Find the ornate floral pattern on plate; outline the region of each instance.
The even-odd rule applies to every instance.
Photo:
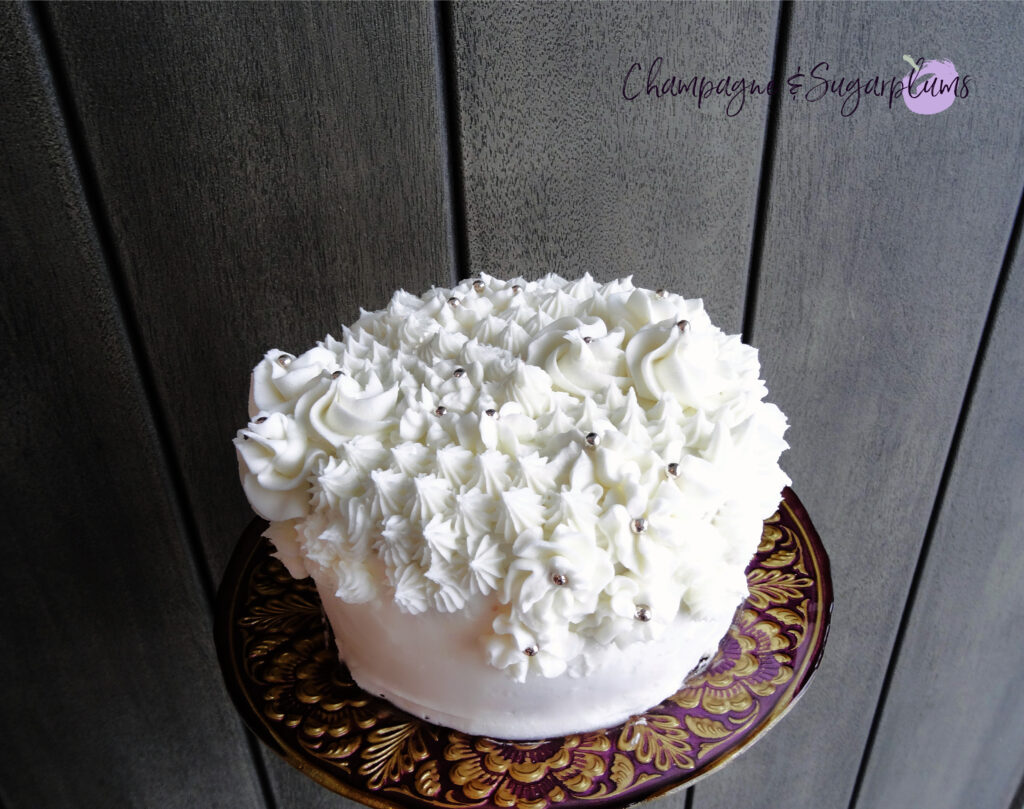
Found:
[[[219,592],[216,626],[218,651],[225,679],[238,709],[256,734],[289,762],[330,789],[374,807],[499,807],[511,809],[624,805],[686,785],[723,764],[754,741],[792,705],[819,664],[827,636],[832,599],[828,558],[806,513],[793,491],[786,489],[779,512],[765,522],[761,544],[747,571],[750,593],[716,655],[705,667],[692,673],[676,695],[616,728],[527,743],[475,737],[418,720],[358,688],[340,662],[324,623],[316,590],[309,580],[295,581],[270,553],[270,544],[260,536],[266,524],[254,520],[240,541]]]

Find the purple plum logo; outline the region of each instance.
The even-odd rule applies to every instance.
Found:
[[[908,55],[902,56],[914,68],[901,82],[902,91],[901,95],[908,109],[916,114],[925,115],[936,114],[950,107],[957,96],[960,82],[958,72],[950,60],[926,60],[922,58],[916,61]]]

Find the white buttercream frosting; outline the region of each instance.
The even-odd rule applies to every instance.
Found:
[[[766,397],[756,350],[712,325],[700,301],[634,287],[629,278],[602,285],[588,275],[572,283],[552,274],[536,282],[484,277],[417,296],[400,290],[384,310],[365,313],[337,339],[330,336],[300,357],[271,350],[253,371],[249,423],[236,437],[242,482],[254,509],[271,522],[270,536],[293,576],[313,575],[319,587],[351,605],[382,599],[404,614],[468,612],[489,617],[477,640],[480,659],[518,680],[587,674],[608,648],[654,642],[682,619],[722,622],[747,595],[744,568],[758,546],[762,521],[775,510],[788,479],[778,466],[787,419]]]

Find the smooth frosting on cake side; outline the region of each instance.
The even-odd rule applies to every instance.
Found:
[[[487,663],[479,654],[479,638],[488,632],[497,602],[478,601],[471,610],[449,613],[430,612],[416,615],[402,612],[393,600],[381,598],[356,606],[332,597],[331,587],[320,587],[322,600],[344,660],[357,683],[366,690],[423,719],[468,733],[510,739],[536,739],[612,727],[676,692],[685,675],[703,655],[712,656],[731,624],[732,609],[715,620],[697,621],[679,614],[657,639],[621,648],[612,643],[595,651],[588,676],[529,677],[522,683]]]
[[[759,542],[763,519],[774,511],[788,479],[778,466],[787,420],[766,397],[756,351],[712,325],[700,301],[634,287],[629,278],[601,285],[588,276],[571,282],[552,274],[536,282],[482,278],[415,296],[400,290],[385,310],[365,313],[336,340],[331,336],[298,357],[274,349],[253,371],[249,423],[236,437],[242,483],[254,509],[272,523],[267,533],[293,576],[314,576],[342,653],[358,683],[418,715],[470,732],[518,738],[565,733],[612,724],[671,695],[702,654],[713,650],[747,591],[744,570]]]

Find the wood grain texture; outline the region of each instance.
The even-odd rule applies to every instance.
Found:
[[[725,113],[729,99],[714,96],[699,107],[691,95],[659,97],[645,93],[647,71],[659,56],[663,61],[659,78],[742,77],[768,83],[778,10],[774,4],[485,3],[456,5],[453,11],[468,251],[470,271],[531,278],[553,271],[573,278],[588,270],[603,281],[633,273],[639,285],[670,288],[690,297],[703,297],[714,320],[725,329],[740,331],[768,96],[748,97],[732,118]]]
[[[161,455],[75,166],[38,36],[24,5],[0,4],[0,107],[4,110],[0,137],[0,267],[5,283],[0,302],[0,356],[8,373],[0,391],[0,484],[6,494],[0,593],[3,645],[0,667],[0,726],[4,727],[0,779],[5,809],[84,807],[263,807],[241,726],[218,681],[208,612],[165,482]]]
[[[244,423],[247,381],[251,368],[271,346],[299,352],[358,316],[358,306],[380,308],[398,286],[421,290],[451,278],[431,8],[423,4],[184,4],[71,4],[54,7],[55,26],[159,390],[166,409],[212,569],[217,578],[250,513],[237,482],[231,438]]]
[[[433,9],[427,4],[182,4],[61,5],[53,9],[54,24],[141,330],[201,538],[215,581],[251,512],[239,487],[231,437],[244,423],[248,372],[271,346],[298,352],[358,316],[358,307],[379,308],[398,286],[418,290],[448,282],[452,274],[436,70]],[[269,755],[273,785],[280,808],[337,805],[338,799]]]
[[[891,110],[883,99],[865,97],[854,114],[843,118],[838,98],[810,102],[787,97],[782,105],[753,338],[761,348],[770,394],[790,417],[792,449],[783,460],[831,555],[836,594],[832,629],[822,668],[800,704],[762,742],[696,791],[695,808],[788,806],[797,809],[846,809],[995,284],[1024,178],[1024,115],[1014,74],[1005,68],[1024,59],[1020,5],[801,4],[794,5],[786,73],[829,60],[832,76],[904,75],[903,54],[948,59],[975,79],[970,95],[936,116],[914,115],[897,99]],[[951,637],[929,659],[958,654],[961,644]],[[927,804],[916,799],[907,804],[862,802],[863,808]],[[989,695],[988,711],[1002,698],[1002,686]]]
[[[922,805],[935,809],[1008,809],[1019,785],[1024,761],[1024,605],[1020,594],[1024,573],[1024,336],[1024,251],[1019,251],[997,315],[942,508],[923,571],[858,803],[862,807]]]

